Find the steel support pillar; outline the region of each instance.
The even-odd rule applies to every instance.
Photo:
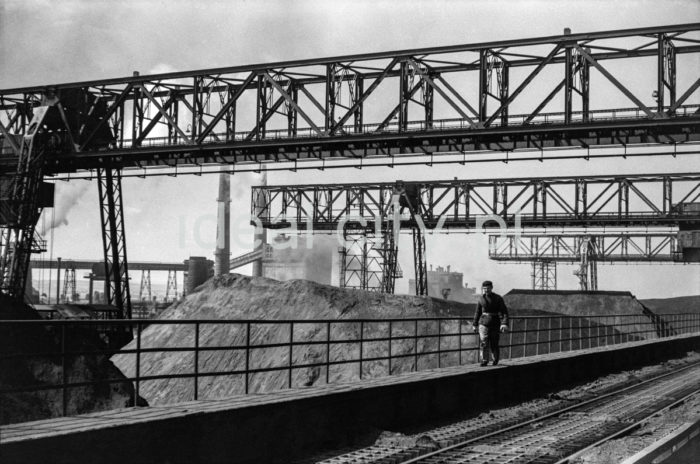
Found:
[[[555,261],[543,259],[544,260],[536,260],[532,262],[532,290],[557,290],[557,274],[556,263]]]
[[[585,291],[598,291],[597,266],[596,256],[598,255],[597,250],[597,242],[594,236],[589,238],[583,239],[580,244],[580,253],[581,259],[579,268],[574,273],[579,279],[580,290]]]
[[[62,300],[64,303],[77,302],[77,289],[76,284],[75,269],[71,267],[67,267],[64,272],[64,276],[63,291]]]
[[[47,147],[47,141],[42,130],[50,106],[42,106],[34,108],[32,121],[23,138],[17,154],[18,160],[16,172],[11,176],[4,177],[0,186],[0,292],[18,301],[23,301],[26,287],[31,253],[39,248],[35,242],[35,228],[41,213],[40,190],[42,185],[44,158]]]
[[[580,98],[580,108],[582,121],[588,121],[589,117],[589,109],[590,63],[573,46],[567,45],[565,49],[564,108],[565,123],[570,124],[572,120],[572,114],[577,111],[574,107],[574,98],[576,93]],[[590,48],[585,50],[590,53]]]
[[[103,245],[105,264],[105,299],[107,303],[116,306],[118,310],[118,319],[132,319],[125,234],[124,227],[121,182],[120,171],[107,168],[102,168],[97,170]]]
[[[144,301],[151,302],[152,298],[151,283],[151,279],[150,270],[142,270],[140,288],[139,295],[139,299],[142,303]]]
[[[428,296],[427,267],[425,239],[424,235],[419,227],[414,227],[412,230],[413,243],[415,276],[416,286],[416,295],[421,296]]]
[[[172,292],[173,301],[177,299],[177,270],[168,270],[168,274],[166,291],[164,301],[168,302],[170,298]]]
[[[509,96],[509,63],[498,54],[492,50],[482,50],[480,54],[479,77],[479,118],[482,123],[489,119],[488,104],[489,99],[494,99],[499,108],[503,108],[500,114],[500,126],[508,126],[508,107],[507,103]]]
[[[340,271],[339,286],[345,288],[353,288],[380,292],[384,291],[384,273],[386,268],[384,260],[382,237],[366,232],[364,233],[345,234],[345,245],[339,248],[339,261]]]
[[[665,105],[672,106],[676,103],[676,53],[675,48],[671,40],[667,34],[660,34],[658,40],[658,56],[657,89],[655,93],[655,97],[657,101],[657,111],[660,113],[664,112]]]

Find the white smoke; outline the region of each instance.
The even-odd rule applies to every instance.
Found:
[[[56,186],[53,213],[50,208],[45,210],[45,219],[39,232],[40,235],[45,237],[47,233],[52,230],[69,224],[68,217],[71,210],[79,201],[88,189],[91,183],[84,181],[79,182],[57,183]]]

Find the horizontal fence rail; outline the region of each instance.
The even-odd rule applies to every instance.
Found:
[[[69,391],[74,389],[132,382],[137,399],[149,385],[152,391],[179,382],[179,390],[189,392],[180,401],[218,398],[214,386],[229,381],[225,392],[243,394],[378,377],[473,363],[478,361],[478,335],[472,330],[472,317],[317,320],[85,320],[0,321],[0,334],[14,333],[33,338],[42,334],[54,340],[56,349],[31,352],[13,352],[9,350],[0,354],[0,366],[3,370],[19,360],[34,362],[43,359],[58,366],[60,382],[15,386],[2,385],[1,396],[61,390],[63,415],[67,415]],[[619,314],[599,316],[531,316],[511,318],[510,330],[501,335],[501,360],[571,351],[700,332],[700,313],[680,313],[660,316]],[[78,359],[94,356],[110,357],[127,377],[78,381],[71,369]],[[104,346],[87,347],[74,341],[87,333],[98,333],[103,339],[133,333],[132,342],[115,352]]]

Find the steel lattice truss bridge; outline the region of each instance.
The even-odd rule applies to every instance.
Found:
[[[458,230],[475,232],[490,231],[518,238],[523,229],[567,228],[608,229],[598,235],[622,237],[624,245],[635,244],[630,235],[610,232],[610,228],[649,228],[674,229],[674,238],[664,241],[669,257],[663,261],[685,261],[675,234],[700,228],[700,174],[651,174],[644,175],[532,178],[489,180],[458,180],[415,182],[276,186],[252,187],[252,208],[254,223],[264,228],[333,233],[345,239],[350,257],[346,259],[345,285],[386,290],[386,276],[394,276],[398,229],[410,229],[413,233],[417,282],[426,275],[425,250],[425,234]],[[577,242],[560,261],[579,260],[582,254],[592,261],[607,259],[632,262],[632,256],[590,246],[590,252],[581,251],[583,242]],[[512,239],[504,245],[510,247],[508,252],[491,254],[491,258],[538,261],[557,261],[537,252],[524,256],[518,253],[524,243]],[[660,261],[659,249],[637,255],[637,260]],[[656,235],[645,232],[644,236],[650,239]],[[360,267],[361,262],[369,262],[369,267]],[[586,233],[592,240],[596,233]],[[597,285],[587,280],[585,286]],[[553,244],[564,244],[561,238]]]
[[[556,158],[654,155],[697,156],[700,120],[697,91],[700,86],[697,64],[700,51],[700,23],[470,44],[160,74],[0,90],[1,179],[0,291],[16,298],[22,294],[29,255],[40,242],[33,229],[51,191],[44,182],[51,178],[98,178],[106,269],[112,280],[111,301],[128,314],[128,271],[122,212],[121,178],[128,175],[141,176],[206,172],[227,164],[230,171],[375,166]]]

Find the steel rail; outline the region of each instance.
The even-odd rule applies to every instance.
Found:
[[[485,439],[496,436],[505,432],[516,430],[532,424],[545,421],[547,419],[554,418],[564,413],[570,412],[588,406],[593,405],[606,399],[634,390],[640,390],[652,383],[662,380],[669,377],[679,375],[684,372],[693,368],[700,366],[700,362],[695,362],[680,369],[657,376],[643,381],[639,383],[616,390],[577,404],[560,409],[542,416],[512,425],[496,431],[465,440],[402,462],[402,464],[413,464],[422,462],[426,459],[440,455],[449,451],[455,450]],[[657,414],[666,408],[670,408],[690,396],[700,392],[700,386],[693,391],[677,401],[660,409],[654,411],[633,425],[617,432],[604,440],[600,440],[593,445],[589,445],[586,449],[625,433],[638,426],[649,418]],[[564,459],[556,462],[556,464],[566,464],[570,462],[570,459],[583,450],[578,450],[575,455],[571,455]]]
[[[674,402],[664,407],[649,414],[628,427],[598,441],[561,460],[553,464],[569,464],[574,462],[572,460],[577,458],[587,451],[616,438],[623,436],[634,430],[643,426],[649,419],[666,411],[670,410],[687,401],[691,397],[700,393],[700,386],[696,390],[692,391]]]
[[[552,412],[536,418],[527,420],[507,427],[456,443],[434,451],[401,462],[401,464],[410,464],[419,463],[429,458],[437,456],[446,452],[458,449],[473,443],[533,424],[557,417],[564,413],[570,412],[606,399],[636,389],[641,389],[653,382],[657,382],[671,376],[678,375],[687,370],[700,366],[700,362],[695,362],[680,369],[647,379],[639,383],[621,388],[596,397]],[[671,407],[680,401],[685,399],[689,396],[700,392],[700,387],[694,391],[685,396],[680,400],[653,412],[638,422],[644,422],[664,409]],[[567,464],[572,455],[555,464]],[[622,431],[617,431],[614,436],[619,436]],[[630,428],[625,428],[624,434],[629,432]]]

